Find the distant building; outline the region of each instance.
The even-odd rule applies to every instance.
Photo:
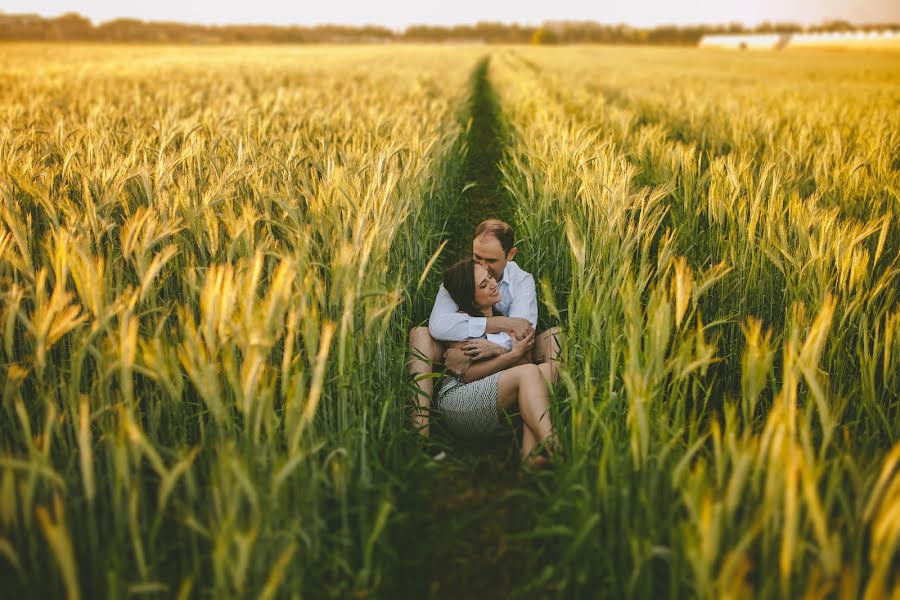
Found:
[[[775,50],[786,48],[848,48],[871,49],[900,50],[900,31],[854,31],[852,32],[824,32],[810,33],[707,35],[702,37],[697,46],[704,48]]]
[[[698,45],[704,48],[745,49],[766,50],[770,50],[781,49],[787,46],[790,41],[791,34],[726,34],[706,35],[702,37]]]
[[[837,32],[803,33],[794,34],[790,44],[791,47],[826,48],[852,48],[891,49],[900,50],[900,31],[873,31],[869,32],[857,31],[855,32]]]

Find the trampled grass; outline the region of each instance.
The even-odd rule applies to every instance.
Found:
[[[313,597],[447,596],[465,588],[428,581],[427,556],[451,560],[472,577],[471,598],[495,593],[488,568],[516,574],[508,595],[522,597],[888,597],[896,591],[900,541],[900,307],[900,158],[900,63],[894,55],[815,52],[744,55],[681,49],[412,47],[209,48],[25,45],[0,46],[0,378],[0,584],[20,596]],[[409,426],[410,387],[404,371],[406,331],[426,317],[443,262],[442,240],[464,249],[467,223],[493,208],[515,216],[521,263],[541,280],[542,323],[560,322],[566,331],[565,364],[553,411],[565,442],[565,461],[491,504],[465,458],[434,464]],[[417,536],[422,513],[461,504],[460,522]],[[418,507],[402,496],[410,482],[431,482]],[[447,477],[474,477],[468,492],[427,475],[443,468]],[[472,528],[487,523],[499,540],[489,549]],[[479,192],[501,183],[503,207]],[[471,164],[481,155],[499,164]]]

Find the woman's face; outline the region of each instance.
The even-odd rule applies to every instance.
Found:
[[[492,306],[500,301],[500,295],[497,283],[484,266],[474,264],[475,292],[474,303],[476,307],[481,308]]]

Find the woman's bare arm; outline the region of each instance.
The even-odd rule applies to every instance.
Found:
[[[471,363],[461,377],[461,381],[467,383],[478,380],[514,366],[531,362],[527,357],[522,355],[514,356],[512,352],[508,352],[494,358]]]
[[[522,340],[513,340],[513,350],[490,359],[472,362],[461,373],[457,374],[465,384],[488,376],[514,366],[533,362],[533,342],[534,336],[533,332]],[[454,342],[450,344],[451,348],[460,348],[467,342]]]

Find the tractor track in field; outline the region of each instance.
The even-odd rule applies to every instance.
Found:
[[[497,218],[511,223],[514,215],[513,203],[502,183],[503,177],[499,169],[507,142],[507,132],[495,93],[488,77],[489,69],[489,57],[478,62],[471,78],[471,91],[466,112],[469,120],[465,134],[467,152],[463,169],[466,186],[448,228],[448,243],[447,254],[451,261],[467,257],[471,251],[471,235],[478,223],[487,218]]]
[[[518,477],[519,462],[517,441],[513,433],[485,442],[461,442],[435,430],[415,468],[411,468],[398,499],[398,514],[402,516],[393,541],[397,550],[399,571],[386,578],[385,597],[407,597],[456,600],[502,598],[524,592],[529,598],[542,596],[540,589],[523,590],[522,585],[541,573],[547,563],[539,541],[516,538],[517,534],[533,527],[541,495],[533,492],[543,478],[533,478],[524,483]],[[499,167],[507,141],[502,113],[489,79],[489,56],[479,62],[472,75],[468,111],[469,122],[465,133],[468,150],[464,166],[466,188],[448,225],[447,263],[470,253],[471,234],[477,224],[487,218],[497,218],[511,222],[514,214],[513,202],[503,186]],[[440,461],[432,457],[445,453]]]

